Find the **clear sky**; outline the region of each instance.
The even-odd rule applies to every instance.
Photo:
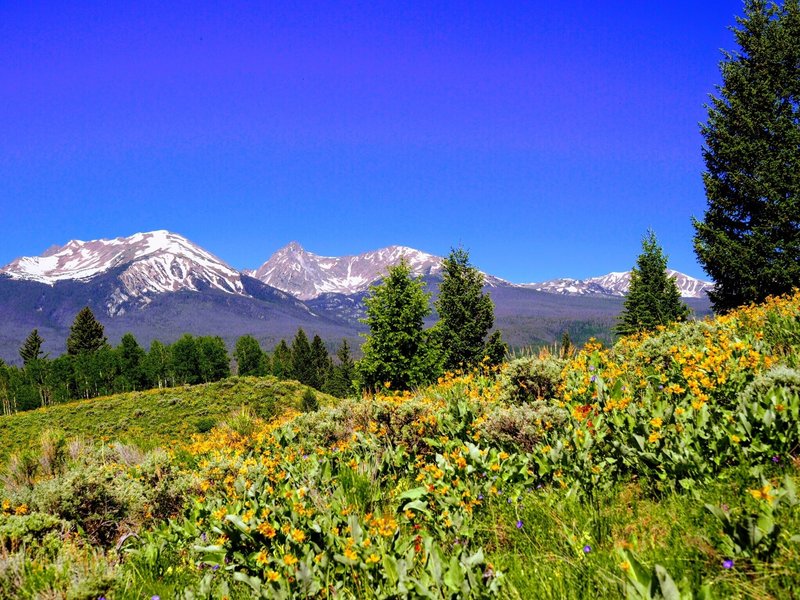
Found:
[[[654,228],[674,269],[703,277],[692,250],[691,216],[701,217],[705,208],[699,123],[707,117],[703,105],[719,80],[720,48],[735,49],[730,26],[742,11],[741,0],[516,2],[194,2],[137,0],[133,2],[0,2],[0,265],[69,240],[121,236],[159,228],[179,232],[238,268],[254,268],[291,239],[322,255],[352,254],[396,243],[443,255],[459,242],[471,251],[472,262],[487,272],[518,282],[597,275],[632,267],[647,227]]]

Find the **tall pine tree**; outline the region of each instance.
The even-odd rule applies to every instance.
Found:
[[[464,248],[452,249],[449,255],[442,261],[443,277],[435,305],[440,319],[435,329],[443,356],[443,366],[445,370],[469,369],[479,364],[487,354],[486,338],[494,322],[494,308],[490,297],[483,293],[484,277],[480,271],[469,263],[469,254]]]
[[[102,324],[98,322],[90,308],[86,306],[77,314],[71,327],[69,335],[67,339],[67,352],[71,355],[75,355],[94,352],[105,346],[107,342]]]
[[[387,275],[381,284],[370,288],[370,294],[365,300],[367,316],[364,320],[370,330],[362,347],[363,356],[357,366],[362,385],[368,389],[375,389],[387,384],[393,389],[407,389],[430,381],[436,377],[435,365],[438,358],[432,348],[429,332],[423,329],[424,319],[430,312],[429,299],[431,294],[424,292],[422,279],[412,278],[409,266],[403,261],[395,266],[389,267]]]
[[[627,335],[635,332],[652,330],[661,325],[666,325],[672,322],[685,320],[689,313],[689,309],[681,300],[680,292],[674,278],[669,277],[667,271],[667,259],[658,243],[654,232],[650,231],[642,241],[642,252],[637,259],[637,263],[631,273],[629,290],[624,302],[624,309],[614,330],[621,335]]]
[[[22,347],[19,350],[19,354],[26,366],[30,361],[38,360],[42,355],[41,347],[45,340],[39,335],[38,329],[33,329],[24,342]]]
[[[706,170],[703,174],[708,206],[702,221],[694,220],[695,234],[694,245],[699,261],[716,284],[709,294],[716,312],[724,312],[743,304],[763,300],[766,296],[788,292],[800,284],[800,0],[786,0],[782,6],[760,0],[745,0],[745,16],[737,19],[738,27],[733,29],[740,50],[726,53],[720,65],[723,82],[707,107],[709,120],[701,128],[705,141],[703,152]]]
[[[310,345],[306,334],[301,327],[292,342],[291,349],[291,377],[299,382],[313,387],[316,381],[316,375]]]

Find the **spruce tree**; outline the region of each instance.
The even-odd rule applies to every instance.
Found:
[[[443,366],[445,370],[469,369],[480,363],[486,354],[486,337],[494,322],[493,304],[489,296],[483,293],[484,277],[480,271],[469,263],[469,254],[464,248],[451,249],[450,255],[442,261],[443,276],[435,306],[439,315],[436,331],[443,354]]]
[[[403,260],[397,265],[389,268],[387,276],[379,285],[370,287],[370,293],[365,300],[367,317],[362,321],[368,325],[370,330],[362,347],[363,357],[357,365],[359,376],[363,386],[368,389],[376,389],[388,384],[390,388],[404,390],[430,381],[436,377],[436,363],[438,358],[433,351],[429,334],[423,327],[425,317],[430,313],[429,294],[424,291],[424,284],[420,278],[412,278],[409,266]]]
[[[649,231],[642,241],[643,252],[638,256],[636,266],[632,269],[629,290],[624,302],[624,309],[614,330],[621,335],[626,335],[640,331],[650,331],[661,325],[666,325],[672,322],[685,320],[689,313],[689,309],[681,300],[680,291],[674,278],[669,277],[667,271],[667,259],[658,243],[654,232]]]
[[[291,350],[285,340],[282,338],[273,351],[272,360],[272,374],[279,379],[287,379],[291,378],[292,366],[292,355]]]
[[[319,335],[315,335],[312,341],[310,351],[314,374],[313,387],[319,390],[323,390],[328,386],[331,375],[332,363],[330,356],[326,347]]]
[[[264,354],[257,340],[251,335],[240,336],[236,343],[234,351],[234,357],[236,361],[238,369],[238,375],[243,376],[248,376],[261,375],[265,374],[264,367]]]
[[[330,385],[328,391],[333,395],[342,398],[349,397],[354,391],[354,387],[353,383],[356,375],[355,365],[350,352],[350,348],[346,339],[343,339],[336,353],[337,363],[334,367]]]
[[[71,355],[75,355],[94,352],[105,346],[107,342],[102,324],[98,322],[90,308],[86,306],[77,314],[70,330],[70,333],[67,339],[67,352]]]
[[[194,337],[189,334],[185,334],[170,346],[170,368],[177,384],[195,384],[200,383],[201,379],[200,364],[200,358],[197,343]]]
[[[488,366],[496,366],[503,363],[508,352],[508,345],[503,341],[501,331],[496,329],[489,337],[484,351]]]
[[[785,293],[800,285],[800,99],[800,0],[786,0],[782,6],[760,0],[746,0],[744,15],[733,30],[739,50],[725,53],[720,65],[722,83],[708,105],[708,121],[700,128],[706,142],[702,152],[706,168],[703,176],[708,206],[702,221],[694,220],[695,231],[694,246],[699,260],[716,285],[709,295],[716,312],[724,312],[746,303],[759,301],[770,295]]]
[[[23,365],[27,365],[29,362],[40,359],[42,355],[41,347],[45,340],[39,335],[38,329],[33,329],[24,342],[22,347],[19,350],[19,354],[23,361]]]
[[[299,382],[313,387],[316,381],[316,375],[310,345],[306,334],[301,327],[292,342],[291,349],[291,377]]]

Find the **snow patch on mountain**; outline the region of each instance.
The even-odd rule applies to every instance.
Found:
[[[122,305],[132,300],[149,303],[149,295],[187,290],[215,289],[229,294],[246,295],[239,272],[208,252],[178,234],[161,230],[124,237],[87,241],[73,240],[60,247],[51,247],[41,256],[19,258],[2,268],[0,272],[14,279],[30,280],[52,285],[59,281],[74,280],[85,281],[114,269],[122,269],[119,275],[120,286],[114,291],[108,301],[109,314],[114,314],[123,310]]]
[[[254,277],[269,285],[289,293],[302,300],[308,300],[327,293],[351,294],[363,291],[385,275],[389,266],[395,265],[404,259],[415,276],[431,276],[441,273],[441,258],[415,249],[403,246],[393,246],[356,255],[338,257],[322,256],[306,251],[298,242],[292,242],[273,254],[270,259],[253,272]]]
[[[604,275],[581,280],[566,278],[556,279],[538,283],[520,284],[523,287],[551,293],[575,295],[600,295],[623,296],[628,293],[631,271],[613,272]],[[675,279],[683,298],[703,298],[713,286],[711,282],[700,280],[668,268],[667,272],[669,276]]]

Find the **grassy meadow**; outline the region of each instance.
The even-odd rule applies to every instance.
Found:
[[[236,378],[204,386],[127,394],[0,418],[3,464],[0,513],[0,597],[15,598],[621,598],[790,598],[800,596],[800,512],[796,490],[800,477],[800,294],[741,309],[716,319],[675,325],[650,335],[632,336],[608,348],[592,341],[572,356],[559,357],[546,350],[498,368],[448,374],[430,387],[409,392],[383,391],[360,399],[336,400],[321,395],[317,411],[302,412],[304,386],[270,379]]]

